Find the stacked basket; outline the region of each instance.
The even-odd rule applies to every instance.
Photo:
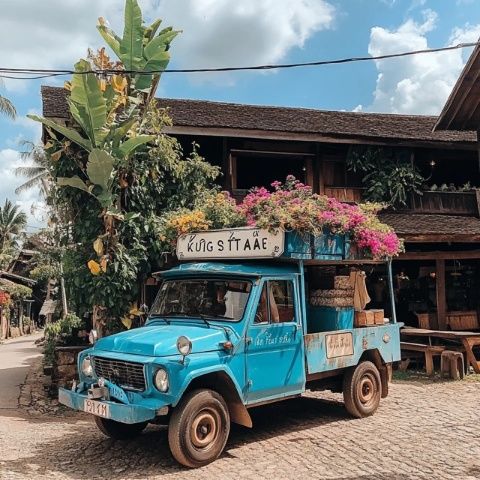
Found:
[[[310,298],[310,304],[313,306],[336,307],[353,307],[354,303],[354,290],[351,285],[349,276],[334,276],[334,288],[326,290],[322,289],[312,291]]]

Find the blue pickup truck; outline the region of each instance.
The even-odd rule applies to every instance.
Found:
[[[253,407],[298,396],[309,390],[328,389],[343,393],[346,409],[353,416],[359,418],[372,415],[388,392],[388,383],[393,362],[400,360],[399,323],[396,323],[393,296],[389,318],[379,324],[353,327],[353,307],[312,306],[313,285],[324,267],[347,269],[369,261],[349,258],[346,239],[331,235],[305,241],[256,229],[235,229],[187,235],[179,239],[176,253],[182,262],[177,267],[159,273],[160,289],[144,326],[100,339],[90,348],[82,352],[78,359],[79,381],[70,389],[59,389],[59,401],[73,408],[93,414],[98,428],[109,437],[125,439],[138,434],[150,423],[167,423],[169,446],[176,460],[187,467],[199,467],[215,460],[222,452],[228,439],[231,421],[252,428],[249,410]],[[387,261],[385,268],[392,294],[391,267]]]

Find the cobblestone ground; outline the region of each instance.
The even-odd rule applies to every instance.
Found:
[[[83,479],[87,478],[144,479],[229,479],[301,479],[306,478],[348,480],[359,479],[398,480],[421,479],[480,479],[480,442],[478,409],[480,394],[480,383],[457,382],[428,383],[400,381],[392,385],[390,396],[382,401],[379,411],[371,418],[359,420],[348,418],[338,396],[319,394],[260,408],[253,412],[254,429],[234,427],[225,452],[216,462],[198,470],[183,469],[174,462],[169,453],[165,427],[151,426],[138,439],[131,441],[111,441],[98,432],[90,418],[83,414],[67,417],[34,417],[21,410],[0,410],[0,479]]]

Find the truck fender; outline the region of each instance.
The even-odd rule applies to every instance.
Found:
[[[239,388],[234,378],[230,375],[226,369],[219,369],[218,366],[214,369],[204,369],[194,372],[187,377],[181,392],[179,399],[183,397],[183,395],[189,391],[200,388],[207,388],[218,392],[224,399],[228,406],[231,420],[233,422],[249,428],[253,426],[252,420],[248,411],[242,401]]]
[[[382,386],[382,392],[381,397],[384,398],[388,396],[389,386],[389,382],[391,379],[392,372],[392,368],[391,363],[387,363],[383,358],[381,354],[378,349],[372,349],[364,352],[360,358],[359,363],[363,361],[370,361],[375,364],[380,374]]]

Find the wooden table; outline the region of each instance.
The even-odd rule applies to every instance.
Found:
[[[436,339],[453,341],[462,345],[465,350],[468,362],[474,369],[475,373],[480,374],[480,361],[475,356],[473,352],[473,347],[480,345],[480,332],[456,331],[446,331],[432,330],[408,327],[406,327],[401,329],[401,335],[405,337],[424,337],[429,339],[429,345],[432,345],[432,338]]]

